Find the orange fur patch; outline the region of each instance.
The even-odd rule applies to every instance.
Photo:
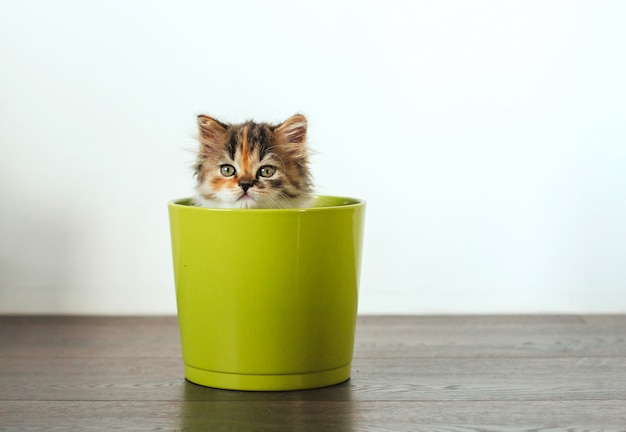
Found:
[[[243,129],[242,136],[241,162],[241,169],[242,173],[247,173],[251,170],[250,155],[250,150],[248,140],[248,135],[249,125],[246,124]]]
[[[213,177],[210,182],[213,189],[217,190],[221,189],[225,186],[230,182],[232,182],[232,178],[217,177]]]

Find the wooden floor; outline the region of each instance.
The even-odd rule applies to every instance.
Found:
[[[197,386],[184,380],[176,318],[62,317],[0,317],[0,430],[67,430],[290,431],[626,431],[626,316],[594,316],[360,317],[351,380],[340,385],[318,390],[270,393],[224,391]]]

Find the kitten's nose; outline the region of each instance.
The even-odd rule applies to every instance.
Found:
[[[251,182],[241,182],[241,181],[238,183],[241,188],[242,188],[244,192],[247,192],[248,189],[253,186],[253,183]]]

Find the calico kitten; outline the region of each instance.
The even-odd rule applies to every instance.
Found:
[[[197,181],[195,203],[199,206],[214,208],[282,208],[305,207],[311,203],[313,187],[308,166],[308,151],[306,145],[307,122],[305,116],[297,114],[278,125],[248,121],[242,124],[227,124],[205,115],[199,115],[198,120],[200,146],[195,169]]]

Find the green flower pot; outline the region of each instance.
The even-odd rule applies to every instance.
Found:
[[[365,205],[362,200],[333,196],[319,196],[313,207],[302,209],[211,209],[195,207],[188,198],[169,202],[169,211],[178,314],[185,374],[189,381],[205,386],[237,390],[291,390],[321,387],[343,382],[350,377],[357,312],[359,280]]]

